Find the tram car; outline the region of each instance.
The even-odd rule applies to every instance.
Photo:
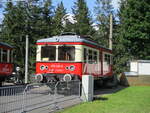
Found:
[[[6,43],[0,42],[0,85],[2,85],[2,82],[7,78],[11,76],[14,68],[13,61],[13,47]]]
[[[42,82],[66,81],[76,80],[78,79],[82,80],[82,76],[85,75],[91,75],[93,76],[95,80],[100,80],[110,78],[112,78],[113,74],[112,69],[112,50],[105,48],[98,44],[90,40],[89,40],[83,36],[76,35],[72,34],[64,34],[59,36],[55,36],[48,38],[37,40],[36,64],[36,72],[35,79]]]

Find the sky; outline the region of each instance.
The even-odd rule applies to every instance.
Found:
[[[53,7],[54,5],[56,7],[58,3],[60,3],[62,1],[64,3],[64,7],[67,8],[67,13],[71,13],[72,12],[71,8],[74,6],[74,2],[78,1],[77,0],[52,0]],[[95,5],[96,0],[85,0],[87,3],[87,5],[90,11],[92,16],[94,16],[94,8],[96,4]],[[119,3],[117,3],[121,0],[112,0],[112,4],[115,10],[117,10],[119,7]],[[0,24],[2,21],[3,17],[3,13],[1,9],[0,10]],[[2,1],[6,1],[4,0],[0,0],[0,4],[1,2]],[[15,1],[17,0],[13,0]]]
[[[75,2],[78,0],[53,0],[53,5],[55,6],[62,1],[63,1],[65,8],[67,8],[68,13],[71,13],[71,8],[73,7],[74,3]],[[91,13],[93,14],[94,10],[94,8],[96,4],[96,2],[95,4],[96,0],[85,0],[87,3],[87,5]],[[112,0],[112,4],[115,9],[117,10],[119,7],[119,3],[117,3],[121,0]]]

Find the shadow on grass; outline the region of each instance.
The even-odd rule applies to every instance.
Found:
[[[127,87],[119,85],[116,87],[109,88],[105,87],[96,88],[94,91],[94,96],[98,96],[108,94],[112,94],[120,91],[126,88],[127,88]]]
[[[94,97],[93,100],[95,101],[96,100],[107,101],[109,99],[105,97]]]

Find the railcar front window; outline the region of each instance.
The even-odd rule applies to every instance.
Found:
[[[59,46],[58,49],[58,60],[67,61],[74,61],[75,59],[75,47],[73,46]]]
[[[41,60],[44,61],[52,61],[56,60],[56,47],[54,46],[43,46],[45,47],[41,47]]]

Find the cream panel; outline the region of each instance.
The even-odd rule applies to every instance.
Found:
[[[7,50],[7,61],[9,64],[10,60],[10,50]]]
[[[83,60],[83,46],[81,45],[75,45],[75,61],[78,62],[82,62]]]
[[[41,61],[41,45],[37,45],[36,57],[36,61]]]

